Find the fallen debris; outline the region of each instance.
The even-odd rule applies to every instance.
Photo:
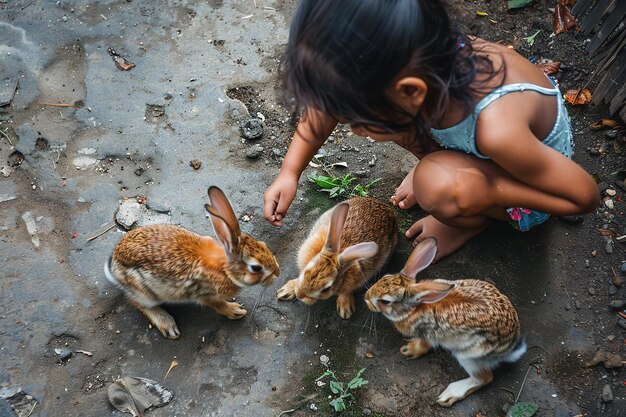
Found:
[[[163,379],[165,380],[169,374],[172,369],[177,366],[178,366],[178,361],[174,359],[173,361],[172,359],[170,366]]]
[[[171,218],[168,212],[161,212],[147,207],[145,203],[145,197],[139,196],[138,197],[126,199],[120,205],[115,214],[115,222],[127,230],[129,230],[138,226],[143,226],[151,224],[164,223],[171,224]]]
[[[590,103],[592,99],[592,93],[587,89],[578,90],[572,89],[566,92],[564,96],[565,100],[574,106],[580,105],[584,105]]]
[[[6,106],[10,104],[17,90],[18,86],[18,80],[16,79],[13,80],[8,78],[0,90],[0,107]]]
[[[252,140],[260,138],[263,134],[263,124],[261,120],[257,118],[248,119],[244,124],[241,129],[241,134],[243,138]]]
[[[111,404],[118,410],[126,413],[130,413],[135,417],[142,417],[145,410],[151,407],[161,407],[169,403],[173,397],[173,393],[154,381],[146,378],[136,377],[125,377],[116,380],[108,388],[108,398]]]
[[[123,71],[127,71],[135,67],[135,64],[132,63],[128,61],[123,57],[117,53],[111,48],[108,48],[108,52],[112,57],[114,62],[118,69],[122,70]]]
[[[198,170],[201,168],[202,162],[199,160],[197,159],[195,159],[190,161],[190,165],[194,170]]]
[[[557,0],[555,7],[554,14],[554,33],[558,35],[558,34],[566,32],[572,28],[579,29],[575,18],[568,7],[565,4],[565,0]]]
[[[602,362],[607,369],[618,368],[622,366],[622,358],[617,354],[612,353],[602,350],[598,350],[593,358],[585,363],[585,366],[590,367],[594,366]]]

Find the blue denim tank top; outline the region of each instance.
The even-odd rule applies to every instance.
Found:
[[[501,97],[509,93],[531,90],[546,95],[557,96],[558,111],[555,123],[549,134],[542,142],[546,145],[555,149],[570,159],[573,152],[573,141],[569,119],[560,90],[556,86],[551,89],[527,83],[515,83],[499,87],[484,97],[476,106],[472,114],[454,126],[444,129],[431,129],[431,133],[434,139],[444,148],[461,151],[483,159],[490,159],[477,150],[475,134],[476,123],[478,116],[482,110]]]

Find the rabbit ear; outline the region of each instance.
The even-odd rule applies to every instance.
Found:
[[[337,253],[340,248],[340,238],[348,212],[349,207],[348,203],[344,202],[334,207],[331,216],[328,234],[326,239],[325,248],[332,253]]]
[[[378,245],[374,242],[365,242],[353,245],[343,250],[339,256],[339,262],[342,264],[346,264],[354,261],[366,259],[370,258],[377,254],[378,250]]]
[[[239,234],[234,232],[229,226],[225,219],[224,220],[218,212],[210,205],[206,203],[205,208],[211,216],[211,221],[217,238],[224,248],[228,257],[232,259],[234,257],[239,253]]]
[[[222,191],[217,187],[213,186],[208,189],[208,194],[210,203],[204,206],[211,216],[211,220],[215,231],[216,236],[225,249],[227,256],[230,258],[236,257],[239,252],[239,241],[240,231],[238,221],[228,200]]]
[[[411,278],[415,278],[417,274],[431,264],[437,252],[437,240],[431,237],[424,240],[418,244],[409,257],[401,272],[402,275]]]
[[[238,235],[240,232],[239,223],[230,203],[222,190],[215,186],[211,186],[208,190],[210,205],[214,210],[207,209],[210,213],[215,215],[222,219],[233,232]]]
[[[409,299],[412,304],[430,303],[434,303],[446,297],[454,287],[454,284],[450,284],[432,281],[421,281],[421,282],[409,285],[407,289],[407,294]]]

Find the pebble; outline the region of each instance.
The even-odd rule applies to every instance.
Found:
[[[579,301],[577,300],[574,301],[574,305],[576,309],[576,310],[580,310],[581,309],[581,305]]]
[[[607,340],[610,342],[614,341],[616,336],[614,335],[609,335],[608,337],[607,335]]]
[[[570,302],[566,303],[565,308],[566,311],[572,310],[570,309],[572,308],[570,303],[568,303]]]
[[[72,355],[74,353],[70,350],[66,348],[62,347],[63,348],[56,348],[55,351],[56,354],[60,356],[59,357],[61,361],[64,361],[68,360]]]
[[[626,300],[622,299],[615,299],[617,300],[612,300],[609,305],[612,308],[616,309],[620,309],[626,307]]]
[[[602,394],[602,400],[607,403],[613,401],[613,393],[610,385],[608,384],[607,384],[603,387]]]
[[[611,196],[615,196],[616,195],[616,191],[614,189],[608,188],[609,189],[605,189],[607,190],[605,191],[607,195]]]
[[[605,248],[606,253],[610,254],[613,253],[613,242],[611,239],[607,239],[607,242]]]
[[[588,288],[588,293],[591,295],[595,295],[596,293],[596,289],[592,287]]]
[[[621,268],[621,272],[626,273],[626,262],[623,262],[621,265],[620,270]]]
[[[614,285],[611,284],[609,287],[609,295],[614,295],[618,292],[618,288]]]
[[[263,126],[262,121],[256,118],[248,119],[244,124],[241,129],[241,134],[243,138],[248,139],[256,139],[260,138],[263,134]]]
[[[246,157],[250,159],[256,159],[260,157],[261,156],[264,149],[261,145],[257,144],[248,148],[246,152]]]
[[[604,202],[605,206],[609,209],[614,209],[614,203],[612,199],[606,199]]]
[[[608,138],[613,139],[617,137],[618,133],[616,130],[609,130],[605,132],[605,136]]]
[[[281,149],[277,148],[273,148],[272,151],[273,155],[275,155],[277,157],[283,157],[283,153]]]
[[[376,155],[373,155],[369,162],[368,161],[368,165],[371,167],[374,167],[376,165],[377,159]]]
[[[620,317],[617,322],[617,325],[623,328],[624,329],[626,329],[626,319]]]
[[[368,170],[360,170],[362,171],[358,171],[354,172],[354,175],[359,178],[368,178],[370,175],[370,171]]]
[[[588,268],[590,267],[590,261],[586,259],[585,262],[585,267]]]
[[[368,416],[372,414],[372,410],[366,407],[367,408],[363,408],[362,413],[362,415]]]

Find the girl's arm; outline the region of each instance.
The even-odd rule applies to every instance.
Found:
[[[338,122],[333,118],[315,110],[307,109],[301,118],[299,122],[278,175],[264,194],[264,216],[273,226],[282,226],[282,221],[296,194],[298,180],[312,158],[316,154],[335,127]]]
[[[529,123],[521,118],[511,118],[509,113],[508,121],[501,112],[491,112],[481,122],[477,128],[477,144],[482,152],[522,184],[503,178],[498,181],[506,182],[506,186],[493,185],[499,191],[493,197],[495,205],[506,207],[522,207],[542,211],[556,215],[570,215],[590,212],[598,207],[600,199],[597,185],[591,176],[573,161],[555,150],[543,144],[530,130]],[[518,115],[524,111],[518,109]]]

